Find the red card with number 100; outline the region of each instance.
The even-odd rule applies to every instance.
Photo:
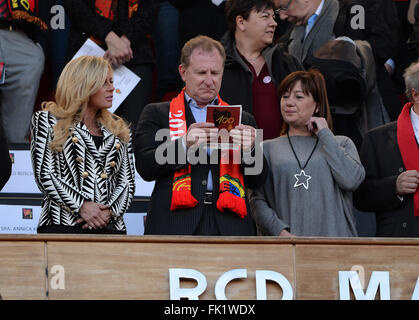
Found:
[[[207,110],[207,114],[206,121],[210,123],[214,123],[216,127],[220,130],[225,129],[229,131],[237,126],[241,124],[241,111],[242,107],[241,105],[223,106],[208,105]]]

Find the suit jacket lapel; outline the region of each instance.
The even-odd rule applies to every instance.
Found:
[[[303,58],[303,62],[310,53],[314,53],[326,42],[334,38],[335,38],[333,33],[334,25],[336,21],[339,10],[339,3],[335,0],[326,0],[323,7],[322,11],[313,26],[311,30],[304,41]],[[314,50],[309,50],[311,46],[317,44],[314,48]]]
[[[291,33],[290,38],[289,53],[296,57],[300,62],[303,62],[302,56],[303,58],[303,54],[304,43],[303,45],[304,39],[305,27],[303,26],[294,26],[294,27]]]
[[[394,130],[392,127],[392,130],[387,130],[387,133],[392,142],[397,146],[398,149],[397,133],[397,126],[394,126]]]
[[[303,63],[306,58],[311,54],[315,52],[326,42],[334,38],[333,31],[336,20],[339,10],[339,3],[335,0],[325,0],[323,8],[315,23],[306,38],[304,40],[306,26],[301,26],[295,27],[291,34],[292,41],[290,45],[290,53],[297,57]]]

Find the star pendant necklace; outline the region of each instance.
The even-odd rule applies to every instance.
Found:
[[[319,139],[317,137],[315,145],[313,149],[304,166],[302,167],[299,159],[294,149],[288,132],[287,133],[287,137],[292,151],[297,161],[298,165],[300,169],[300,173],[298,173],[293,176],[297,179],[294,185],[294,188],[299,188],[297,187],[302,186],[307,190],[309,187],[309,181],[312,177],[311,176],[306,174],[304,170],[305,169],[313,154],[318,144]]]

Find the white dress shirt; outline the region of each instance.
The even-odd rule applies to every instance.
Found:
[[[416,140],[419,144],[419,115],[411,108],[410,116],[411,118],[412,124],[414,131],[416,139]]]

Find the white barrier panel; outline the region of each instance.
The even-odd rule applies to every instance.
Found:
[[[126,225],[127,231],[127,235],[143,235],[144,233],[144,225],[146,213],[136,213],[128,212],[124,214],[124,220]]]
[[[10,155],[12,159],[12,172],[9,180],[1,191],[3,193],[35,194],[39,194],[40,192],[35,182],[34,177],[30,154],[30,150],[11,150]],[[154,187],[154,182],[147,182],[142,179],[136,171],[135,175],[136,189],[135,196],[149,197],[151,194]]]
[[[154,181],[152,182],[147,182],[143,180],[137,172],[135,172],[135,178],[136,188],[134,196],[139,196],[150,197],[154,187]]]
[[[35,181],[33,171],[29,150],[11,150],[10,154],[12,161],[12,172],[10,178],[6,184],[3,188],[1,192],[4,193],[26,193],[35,194],[40,193]]]
[[[37,227],[41,211],[41,206],[7,205],[0,205],[0,234],[37,234]],[[144,224],[146,213],[133,213],[129,212],[124,215],[124,219],[127,229],[127,235],[144,235]]]
[[[36,230],[40,215],[41,207],[39,206],[5,205],[0,205],[0,234],[37,234]]]

